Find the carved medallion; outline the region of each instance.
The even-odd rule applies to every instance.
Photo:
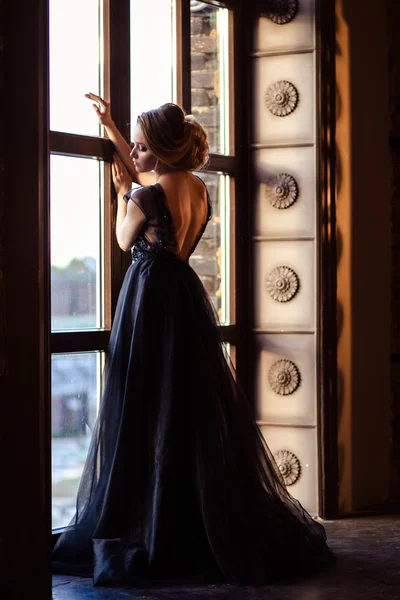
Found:
[[[301,465],[299,460],[295,454],[287,450],[280,450],[274,454],[274,457],[280,472],[284,480],[286,486],[290,486],[297,482],[300,477],[301,473]]]
[[[280,266],[273,269],[267,278],[266,287],[268,292],[273,299],[279,302],[286,302],[291,300],[295,296],[298,291],[300,283],[297,275],[291,268],[284,266]]]
[[[301,379],[300,371],[299,370],[295,363],[287,359],[280,359],[273,364],[269,369],[268,378],[269,383],[274,392],[280,395],[290,395],[299,387]]]
[[[298,0],[266,0],[266,11],[265,13],[268,18],[276,24],[281,25],[287,24],[294,19],[297,14],[299,6]]]
[[[271,179],[267,184],[267,198],[272,206],[279,209],[287,209],[295,203],[299,194],[299,190],[297,182],[292,176],[286,173],[280,173]]]
[[[267,91],[265,97],[265,101],[268,109],[274,116],[284,117],[292,113],[297,106],[299,98],[298,92],[294,85],[287,81],[278,81],[270,86]]]

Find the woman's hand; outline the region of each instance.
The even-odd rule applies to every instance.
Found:
[[[116,192],[118,196],[122,196],[126,194],[132,187],[132,178],[121,160],[116,153],[113,155],[112,170],[112,174],[113,182]]]
[[[93,104],[93,107],[100,123],[101,124],[106,127],[110,127],[113,125],[113,121],[111,115],[110,103],[106,101],[99,96],[92,93],[86,93],[85,97],[101,105],[98,108],[97,104]]]

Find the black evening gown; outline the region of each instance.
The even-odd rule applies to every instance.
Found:
[[[146,222],[132,249],[132,261],[121,288],[110,339],[104,392],[76,500],[76,514],[57,542],[53,552],[53,572],[93,577],[94,585],[153,585],[161,581],[225,581],[238,584],[258,584],[295,577],[315,571],[332,560],[333,555],[326,543],[325,531],[287,491],[275,462],[256,424],[248,401],[233,378],[220,338],[214,309],[200,280],[188,263],[174,255],[174,227],[162,187],[158,184],[127,193],[126,201],[134,201],[146,215]],[[158,241],[147,242],[146,230],[151,227]],[[206,223],[194,241],[192,252],[204,231]]]

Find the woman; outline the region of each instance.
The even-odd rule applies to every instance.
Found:
[[[117,150],[112,167],[113,182],[118,196],[116,234],[120,248],[133,254],[119,297],[109,344],[105,389],[77,497],[76,515],[54,548],[54,571],[92,576],[95,585],[128,583],[132,585],[168,580],[224,580],[233,583],[264,583],[312,572],[332,559],[323,528],[288,493],[276,465],[253,418],[248,401],[240,392],[225,358],[213,309],[201,282],[187,262],[204,231],[211,214],[209,197],[203,182],[191,172],[202,168],[208,159],[208,141],[202,126],[172,103],[139,115],[135,130],[132,151],[112,121],[109,103],[90,93],[97,116]],[[132,175],[154,171],[158,182],[132,191]]]

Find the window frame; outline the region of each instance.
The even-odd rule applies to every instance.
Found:
[[[129,135],[130,105],[130,62],[119,60],[120,55],[130,57],[130,0],[121,0],[117,3],[110,0],[104,0],[104,95],[110,98],[114,121],[129,144]],[[57,331],[51,333],[51,353],[76,352],[95,350],[107,350],[113,316],[124,275],[130,263],[130,253],[125,253],[119,249],[113,230],[106,240],[106,244],[111,246],[111,252],[106,252],[105,273],[105,288],[106,305],[109,310],[105,320],[106,324],[103,329],[71,332]],[[113,152],[113,144],[105,137],[96,137],[56,131],[49,131],[49,145],[50,153],[69,157],[88,158],[96,158],[105,162],[105,202],[106,224],[115,223],[116,211],[115,195],[111,185],[109,169]],[[178,100],[187,113],[191,113],[190,40],[190,0],[176,0],[177,30],[177,64]],[[231,94],[231,126],[235,147],[234,153],[230,155],[211,154],[207,171],[221,172],[234,178],[233,198],[240,198],[242,194],[237,156],[241,146],[235,142],[240,136],[237,131],[237,121],[234,116],[238,100],[236,91],[239,86],[234,85],[235,94]],[[234,325],[220,325],[223,341],[236,345],[240,337],[237,332],[237,318]],[[233,32],[236,13],[232,12],[230,26],[231,30],[233,57],[230,67],[231,80],[238,81],[238,70],[234,67],[236,51],[235,42],[236,37]],[[236,222],[232,223],[230,251],[237,270],[240,262],[236,260],[237,249],[232,239],[242,236],[242,231],[236,232]],[[235,9],[238,3],[232,0],[224,3],[207,1],[207,4]],[[236,307],[238,285],[233,282],[231,286],[231,305]],[[235,199],[232,214],[237,214]],[[240,274],[236,272],[236,278],[240,278]]]
[[[123,277],[123,266],[126,260],[117,242],[111,226],[116,221],[116,208],[115,195],[111,182],[110,166],[113,152],[113,144],[105,137],[99,137],[73,134],[67,132],[49,131],[49,153],[68,157],[95,158],[104,161],[105,180],[104,185],[104,212],[105,222],[104,241],[105,248],[104,257],[104,284],[105,320],[103,328],[94,330],[60,331],[51,331],[51,353],[58,353],[92,351],[107,351],[112,322]],[[123,116],[130,103],[128,82],[126,95],[122,91],[118,81],[124,81],[129,75],[124,61],[118,61],[119,52],[129,52],[129,4],[127,0],[116,2],[109,0],[103,0],[104,44],[104,95],[112,100],[113,120],[129,142],[127,128],[123,126]]]

